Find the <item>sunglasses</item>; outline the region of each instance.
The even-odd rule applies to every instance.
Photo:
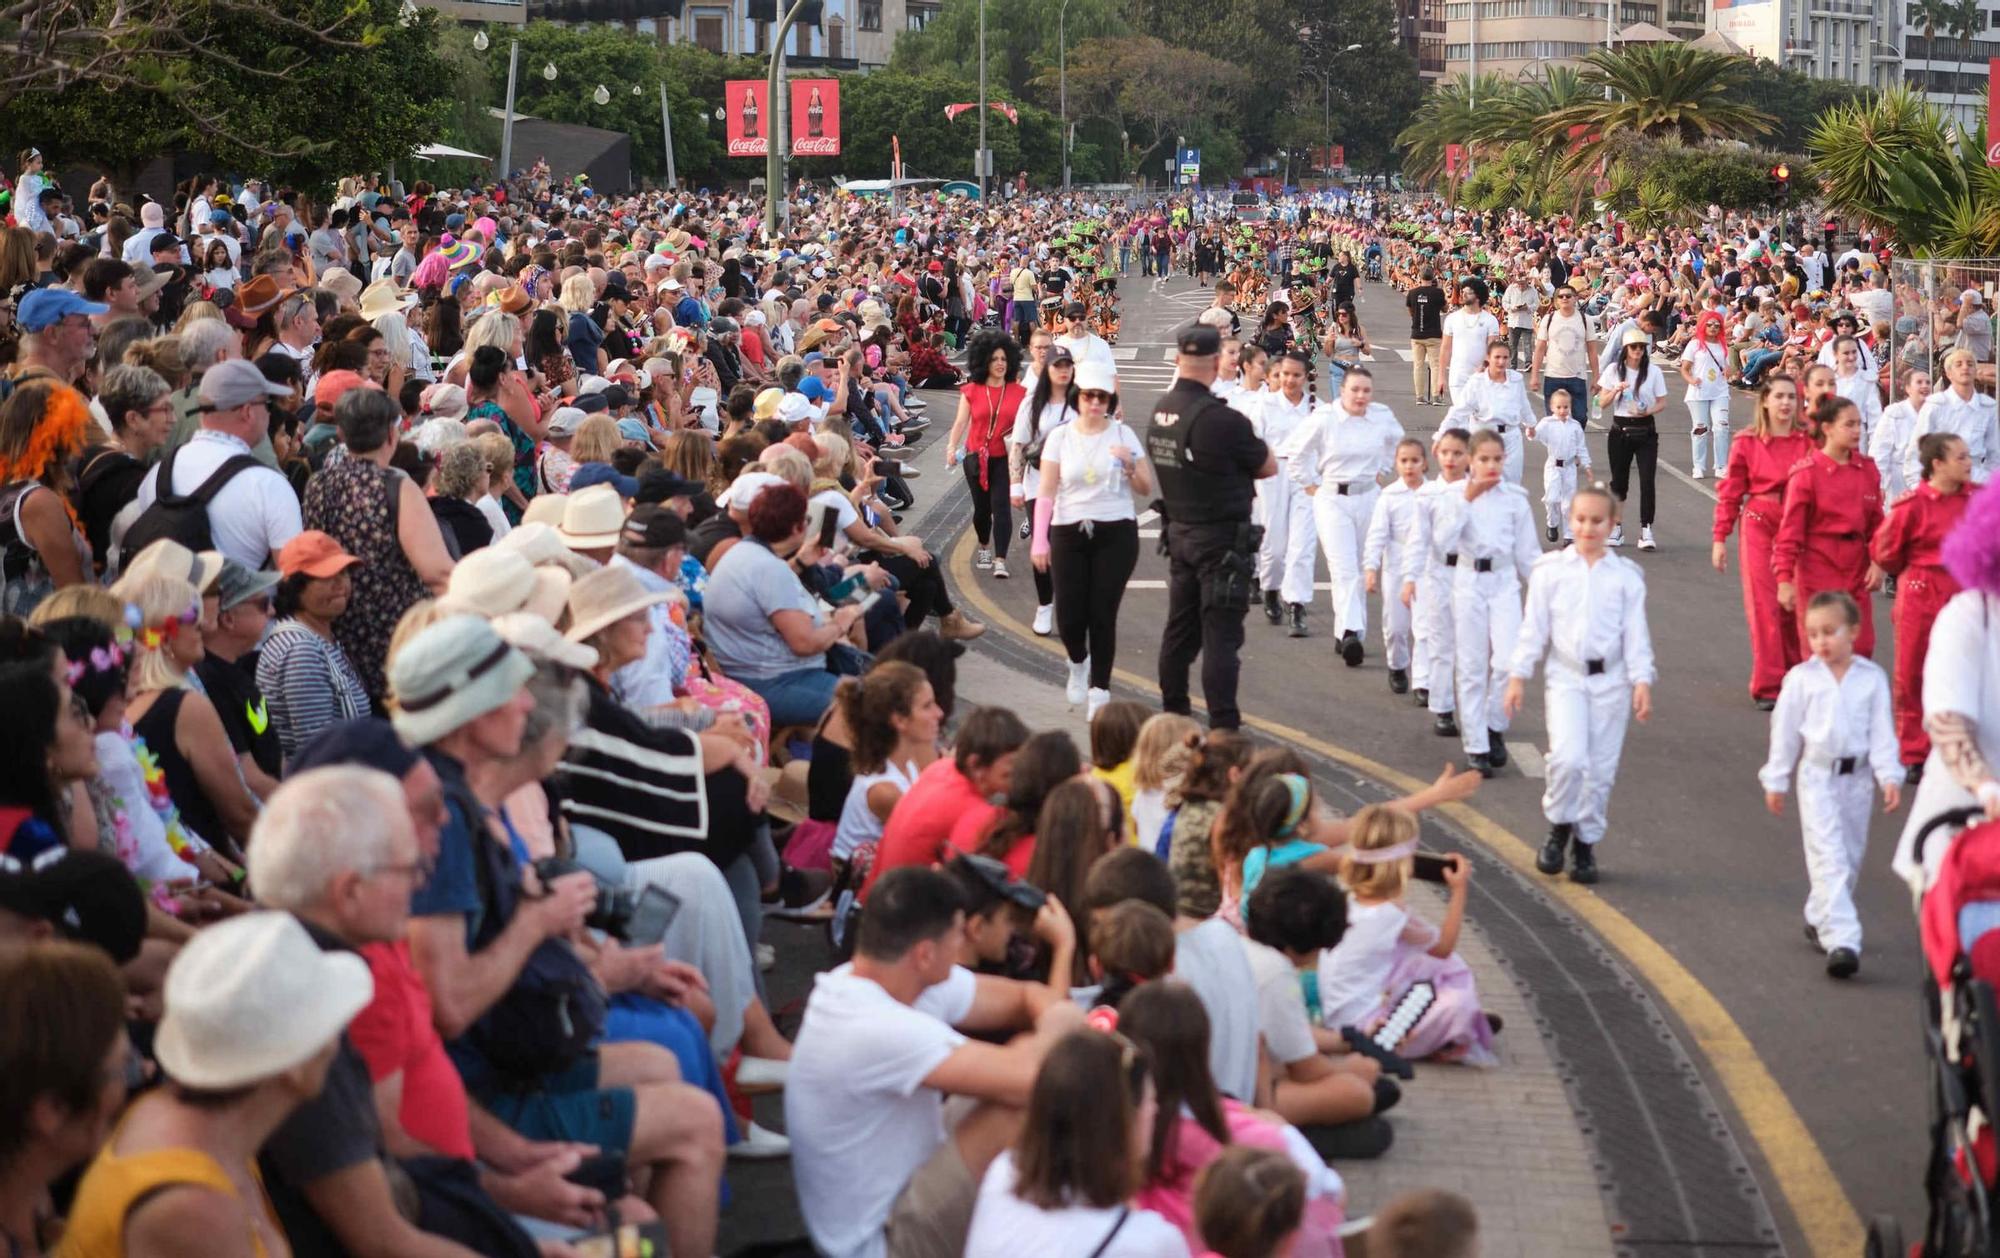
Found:
[[[1115,395],[1105,391],[1092,389],[1079,391],[1079,399],[1097,402],[1109,403]]]

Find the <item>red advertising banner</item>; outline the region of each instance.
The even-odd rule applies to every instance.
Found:
[[[1448,176],[1456,176],[1464,165],[1465,150],[1462,144],[1452,143],[1445,146],[1445,171]]]
[[[769,107],[767,83],[763,80],[727,80],[725,85],[726,153],[731,158],[764,157],[769,153],[769,131],[776,121]]]
[[[1986,161],[1989,167],[2000,166],[2000,58],[1989,59],[1988,145]]]
[[[794,79],[789,81],[791,138],[791,155],[796,157],[835,156],[841,153],[839,81],[831,78],[821,79]]]

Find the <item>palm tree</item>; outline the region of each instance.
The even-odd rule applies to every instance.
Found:
[[[1601,145],[1623,134],[1658,139],[1674,136],[1691,145],[1711,140],[1748,138],[1771,130],[1775,120],[1765,112],[1742,102],[1742,84],[1750,62],[1679,43],[1629,45],[1616,51],[1600,49],[1587,54],[1577,80],[1590,93],[1611,89],[1606,100],[1590,96],[1543,115],[1535,134],[1547,144],[1569,144],[1572,133],[1586,138],[1572,150],[1567,163],[1572,170],[1595,161]]]
[[[1937,60],[1934,46],[1937,28],[1949,26],[1952,18],[1953,0],[1915,0],[1908,15],[1909,21],[1923,29],[1926,43],[1926,56],[1925,85],[1921,94],[1927,99],[1929,69]]]
[[[1423,182],[1436,178],[1444,169],[1448,144],[1464,144],[1469,151],[1500,138],[1495,122],[1502,111],[1496,106],[1515,86],[1496,74],[1482,74],[1470,79],[1462,75],[1439,83],[1424,99],[1413,119],[1397,137],[1397,144],[1404,149],[1404,172]]]
[[[1921,256],[1990,256],[2000,248],[2000,170],[1986,166],[1986,136],[1983,117],[1975,128],[1960,128],[1955,140],[1941,111],[1900,86],[1867,103],[1841,106],[1828,110],[1815,125],[1808,142],[1812,176],[1817,179],[1830,206],[1894,234],[1899,246]]]

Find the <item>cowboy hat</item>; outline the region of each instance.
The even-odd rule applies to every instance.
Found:
[[[565,636],[572,642],[583,643],[604,628],[637,612],[666,601],[672,597],[672,591],[648,591],[631,569],[621,566],[601,568],[572,586],[569,601],[571,625]]]

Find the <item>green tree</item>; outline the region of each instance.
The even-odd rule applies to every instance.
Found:
[[[1537,134],[1548,143],[1568,143],[1573,133],[1581,137],[1568,160],[1573,169],[1595,163],[1602,146],[1625,134],[1660,140],[1673,135],[1692,145],[1706,140],[1747,138],[1769,132],[1776,120],[1742,99],[1741,86],[1749,74],[1747,59],[1714,53],[1682,43],[1629,45],[1614,51],[1598,49],[1586,55],[1578,78],[1593,94],[1542,118]]]
[[[1483,145],[1503,145],[1524,137],[1511,134],[1507,99],[1520,85],[1490,73],[1467,78],[1464,74],[1439,82],[1422,100],[1413,117],[1397,136],[1396,143],[1403,149],[1403,171],[1416,180],[1428,182],[1444,175],[1448,146],[1462,144],[1470,154]]]
[[[2000,171],[1986,165],[1987,134],[1982,114],[1977,127],[1954,132],[1941,112],[1917,95],[1897,86],[1872,101],[1834,108],[1817,120],[1809,143],[1810,173],[1818,182],[1830,207],[1892,233],[1900,248],[1920,256],[1991,256],[2000,250]]]
[[[1870,90],[1830,79],[1822,79],[1764,60],[1756,60],[1735,91],[1742,101],[1771,116],[1776,122],[1766,138],[1776,148],[1786,151],[1802,151],[1814,120],[1831,107],[1869,98]]]
[[[1128,179],[1154,169],[1159,160],[1170,154],[1177,137],[1212,135],[1218,140],[1231,133],[1218,123],[1249,85],[1249,77],[1235,65],[1192,49],[1172,47],[1149,35],[1093,39],[1074,50],[1068,71],[1073,115],[1080,109],[1114,121],[1132,143],[1125,155]],[[1213,170],[1230,170],[1204,152],[1205,163]]]
[[[1069,0],[1065,10],[1064,0],[985,0],[989,98],[1016,103],[1027,98],[1050,107],[1057,106],[1056,75],[1063,37],[1070,52],[1091,38],[1128,32],[1115,0]],[[976,86],[978,79],[978,24],[980,4],[973,0],[945,4],[923,30],[905,33],[895,41],[889,68],[906,73],[945,75]]]

